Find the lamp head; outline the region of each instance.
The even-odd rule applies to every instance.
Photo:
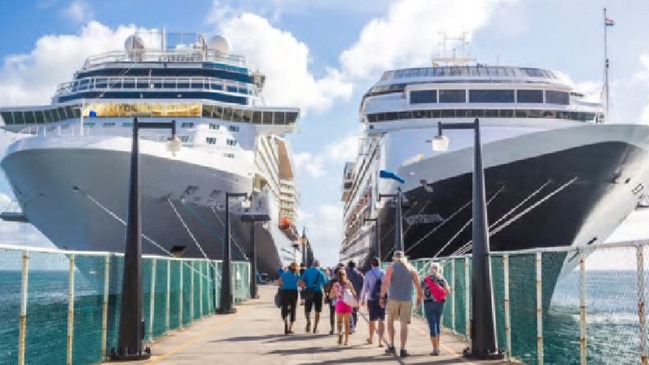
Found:
[[[449,141],[447,137],[443,135],[436,135],[431,142],[431,144],[433,151],[445,151],[447,150],[449,145]]]

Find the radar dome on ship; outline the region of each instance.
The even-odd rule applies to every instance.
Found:
[[[134,52],[140,52],[144,50],[145,46],[143,41],[139,36],[135,35],[130,35],[126,40],[124,45],[127,52],[131,53]]]
[[[211,37],[208,42],[208,48],[214,50],[215,50],[223,54],[228,54],[229,52],[229,44],[227,40],[223,37],[218,35]]]

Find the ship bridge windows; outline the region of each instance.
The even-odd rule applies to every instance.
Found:
[[[410,119],[426,119],[449,118],[480,118],[484,117],[491,118],[513,118],[536,119],[544,118],[559,119],[588,122],[594,122],[595,117],[595,113],[589,112],[580,112],[532,109],[438,109],[434,110],[420,110],[377,113],[371,113],[366,115],[367,122],[372,123]]]
[[[543,103],[543,90],[517,90],[517,102],[520,103],[539,103],[539,104]]]
[[[453,89],[448,90],[439,90],[439,103],[466,103],[466,90],[463,89],[459,90]]]
[[[569,105],[569,93],[560,91],[546,90],[545,93],[545,102],[549,104]]]
[[[437,103],[437,90],[414,90],[410,92],[410,104],[431,103]]]
[[[482,90],[478,89],[476,90],[469,90],[469,101],[472,103],[514,103],[514,90]]]

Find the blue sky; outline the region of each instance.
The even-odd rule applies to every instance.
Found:
[[[561,71],[581,90],[596,97],[601,87],[603,68],[603,6],[617,25],[609,29],[609,56],[611,60],[612,122],[649,123],[649,29],[646,25],[649,2],[641,0],[611,1],[589,0],[393,0],[252,0],[224,1],[192,0],[182,4],[168,0],[37,0],[4,2],[0,10],[0,106],[48,103],[57,84],[68,80],[89,54],[122,48],[124,38],[137,28],[161,28],[223,35],[229,40],[232,52],[247,56],[250,62],[268,76],[265,97],[268,105],[301,106],[303,113],[298,132],[291,136],[301,197],[300,222],[310,234],[316,255],[329,265],[335,263],[340,242],[342,204],[339,199],[343,163],[354,158],[359,129],[358,108],[361,96],[386,68],[429,66],[431,57],[442,54],[441,31],[453,37],[465,32],[470,43],[468,53],[483,63],[535,66]],[[0,230],[3,240],[24,244],[43,243],[43,238],[30,227],[2,223]],[[635,213],[614,237],[625,238],[649,235],[646,223],[649,213]],[[4,181],[0,190],[10,194]]]

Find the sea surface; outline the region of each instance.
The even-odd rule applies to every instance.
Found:
[[[634,271],[597,271],[587,273],[587,343],[589,364],[640,364],[640,332],[638,316],[638,280]],[[68,308],[68,273],[64,271],[30,271],[26,348],[26,364],[64,364],[66,360]],[[543,324],[544,364],[579,364],[580,342],[579,285],[579,274],[575,272],[563,277],[557,285],[549,311],[545,314]],[[102,296],[79,275],[75,279],[75,322],[73,364],[91,364],[97,361],[101,347],[101,312]],[[21,276],[19,271],[0,271],[0,364],[16,364],[18,357]],[[516,309],[512,308],[512,327],[525,333],[513,333],[515,352],[518,358],[530,364],[536,364],[536,323],[532,308],[523,308],[515,314]],[[108,328],[108,341],[115,341],[115,325]],[[505,338],[499,338],[500,346],[505,347]],[[530,285],[530,289],[533,296],[534,285]],[[112,297],[111,308],[115,304]],[[522,290],[517,286],[514,290]]]

